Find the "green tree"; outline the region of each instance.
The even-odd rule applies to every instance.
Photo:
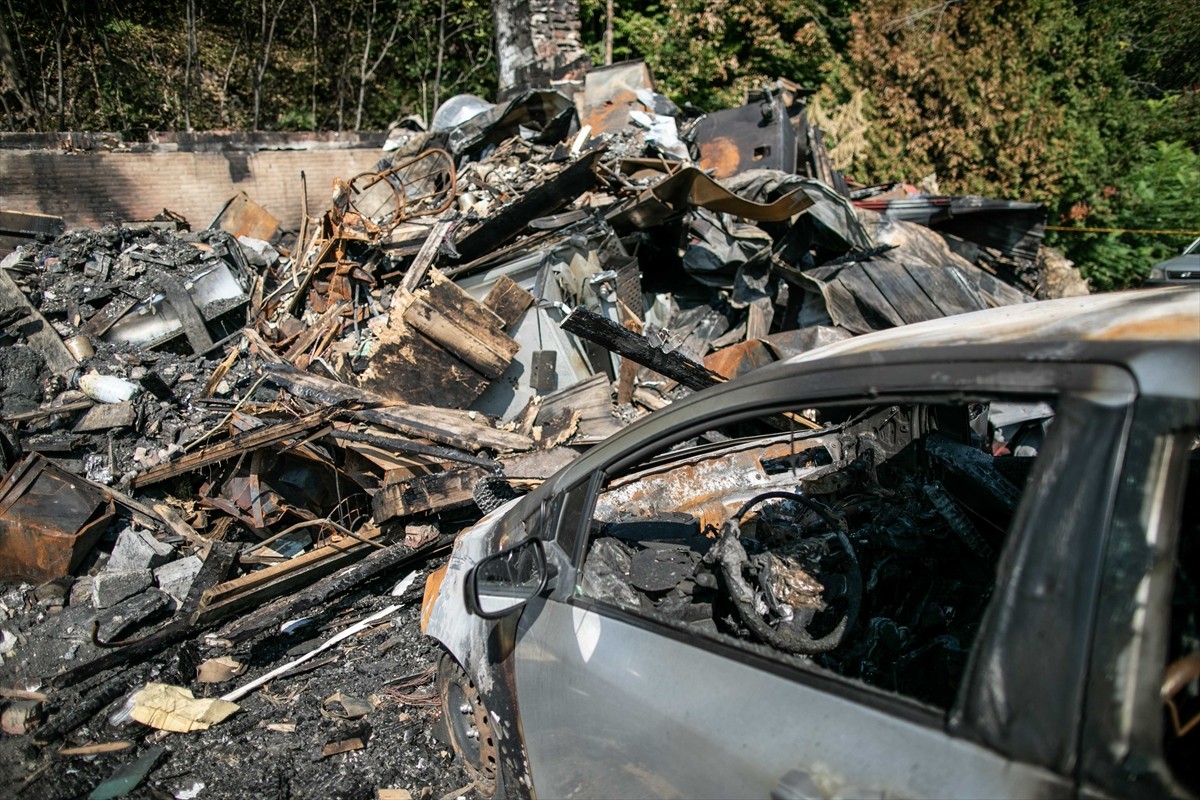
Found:
[[[840,43],[846,29],[840,3],[798,2],[791,0],[714,0],[669,0],[663,3],[617,2],[614,17],[614,61],[643,58],[654,74],[659,90],[679,103],[687,102],[709,111],[740,103],[745,90],[781,76],[807,85],[818,85],[839,60],[834,43]],[[595,64],[603,64],[604,0],[582,0],[583,33]]]
[[[66,0],[23,4],[2,0],[0,19],[0,115],[7,130],[113,130],[136,136],[148,129],[381,129],[399,117],[416,112],[429,116],[438,99],[457,92],[494,93],[488,5],[480,0],[351,0],[338,6],[313,0],[191,0],[178,4],[149,3],[144,0]]]
[[[1121,165],[1131,137],[1128,93],[1124,88],[1119,61],[1103,43],[1107,32],[1078,15],[1068,0],[974,0],[970,2],[915,0],[872,0],[854,14],[851,52],[854,80],[868,91],[870,149],[865,165],[873,180],[916,178],[934,171],[947,191],[1039,200],[1053,204],[1083,195],[1090,186],[1110,182],[1112,167]]]
[[[1077,217],[1087,222],[1086,227],[1107,228],[1130,232],[1063,232],[1057,240],[1079,266],[1094,290],[1121,289],[1139,285],[1154,264],[1178,254],[1181,247],[1200,232],[1200,155],[1180,141],[1160,141],[1147,147],[1138,163],[1112,185],[1095,194],[1094,205],[1078,210]],[[1182,230],[1191,232],[1183,236],[1135,232],[1135,231]]]

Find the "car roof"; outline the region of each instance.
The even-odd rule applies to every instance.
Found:
[[[670,435],[670,431],[687,426],[693,418],[723,404],[736,411],[746,400],[747,392],[760,398],[775,393],[759,391],[767,384],[789,383],[818,390],[823,397],[832,389],[827,375],[813,382],[818,373],[842,372],[841,389],[858,380],[865,400],[881,389],[872,377],[880,366],[975,364],[986,370],[989,363],[1027,361],[1044,365],[1050,362],[1099,362],[1121,366],[1135,378],[1140,394],[1200,403],[1200,287],[1176,286],[1030,303],[975,312],[864,335],[820,347],[794,357],[762,367],[679,400],[631,424],[567,467],[535,494],[541,497],[576,481],[614,458],[622,457],[642,443]],[[954,381],[941,380],[930,388],[947,389]],[[804,395],[796,394],[793,399],[804,402]]]
[[[858,354],[887,353],[930,347],[953,347],[977,345],[1011,345],[1016,351],[1022,347],[1079,342],[1200,344],[1200,287],[1182,286],[1118,292],[1035,302],[977,311],[875,332],[826,345],[787,359],[789,365]]]

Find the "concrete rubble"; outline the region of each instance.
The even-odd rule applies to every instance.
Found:
[[[38,695],[41,714],[29,716],[24,781],[39,796],[78,796],[112,773],[89,762],[52,787],[64,761],[38,760],[50,747],[145,735],[115,718],[150,681],[207,692],[195,673],[201,658],[236,656],[256,676],[292,659],[298,619],[329,630],[331,609],[344,608],[356,619],[379,610],[396,579],[444,558],[455,534],[501,500],[534,487],[580,452],[685,394],[826,343],[866,332],[987,307],[1028,302],[1050,285],[1073,292],[1061,259],[1040,248],[1045,212],[1035,204],[923,194],[911,185],[859,186],[832,168],[818,130],[807,123],[804,92],[786,80],[750,93],[744,106],[708,114],[679,109],[657,92],[646,67],[633,63],[591,71],[574,98],[550,89],[520,93],[498,104],[454,97],[427,130],[408,130],[367,175],[350,176],[308,199],[311,217],[278,221],[247,197],[235,198],[202,230],[166,210],[157,220],[30,235],[0,262],[0,580],[7,581],[0,688]],[[364,642],[378,660],[400,641],[413,652],[407,692],[372,699],[392,721],[310,723],[330,761],[368,754],[388,731],[427,754],[403,769],[372,763],[357,783],[455,789],[443,749],[415,726],[437,714],[412,680],[433,657],[413,630],[420,580]],[[275,738],[292,723],[252,696],[209,736],[253,712]],[[182,793],[213,772],[194,766],[165,787]]]

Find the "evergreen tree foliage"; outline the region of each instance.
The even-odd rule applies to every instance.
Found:
[[[661,3],[618,2],[614,19],[614,61],[643,58],[651,68],[660,91],[680,103],[689,103],[703,110],[714,110],[740,103],[746,90],[783,76],[804,85],[818,86],[839,61],[835,45],[841,42],[848,18],[839,3],[799,2],[792,0],[667,0]],[[605,0],[583,0],[581,7],[585,35],[591,43],[592,63],[603,64],[603,36],[606,8]]]

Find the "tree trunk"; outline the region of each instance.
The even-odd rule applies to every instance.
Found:
[[[364,102],[367,77],[367,65],[370,55],[374,30],[374,25],[377,9],[377,0],[372,0],[370,12],[367,17],[365,31],[365,40],[360,61],[359,74],[359,82],[356,107],[354,131],[360,130]]]
[[[65,85],[63,59],[63,45],[68,25],[69,12],[68,0],[62,0],[62,6],[63,18],[55,41],[57,76],[57,104],[58,118],[57,129],[61,131],[65,130],[65,118],[64,91]]]
[[[311,128],[315,131],[318,125],[317,116],[317,97],[319,60],[318,41],[318,14],[315,0],[310,0],[310,5],[312,16],[312,47],[313,55],[311,101]]]
[[[260,122],[262,83],[268,66],[275,28],[280,14],[286,4],[287,0],[280,0],[270,15],[270,19],[268,24],[268,0],[261,0],[260,34],[258,56],[253,77],[253,115],[252,130],[258,130]]]
[[[36,115],[36,109],[26,95],[24,88],[23,74],[19,71],[14,53],[4,25],[0,23],[0,67],[9,75],[16,98],[20,104],[24,124],[29,124]],[[10,114],[10,127],[14,131],[17,127]],[[14,27],[14,35],[19,38],[19,33]],[[11,20],[11,3],[9,8]]]
[[[611,65],[613,62],[613,31],[614,9],[614,0],[606,0],[606,25],[604,38],[605,54],[605,65]]]
[[[190,107],[191,99],[190,88],[192,80],[192,68],[193,60],[197,50],[197,41],[195,0],[187,0],[185,8],[186,42],[185,79],[183,93],[183,105],[185,130],[189,132],[193,130],[190,115]]]
[[[348,83],[348,67],[351,56],[354,30],[354,18],[358,5],[358,0],[351,0],[349,11],[346,15],[346,24],[344,38],[344,51],[341,61],[337,85],[337,129],[340,133],[344,128],[344,121],[346,90]]]
[[[446,0],[441,0],[439,9],[438,26],[438,38],[433,93],[433,109],[436,110],[440,104],[442,70],[444,58],[446,38],[445,28]]]

